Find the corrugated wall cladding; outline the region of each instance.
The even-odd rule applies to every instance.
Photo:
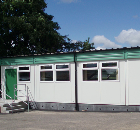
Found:
[[[103,50],[87,52],[79,53],[75,53],[75,61],[93,61],[114,60],[129,59],[140,58],[140,47],[138,48],[126,48],[118,50],[111,49],[109,50],[103,51]],[[44,55],[39,55],[30,56],[16,57],[6,58],[0,59],[0,65],[17,65],[28,64],[32,64],[55,63],[64,63],[74,62],[74,53],[68,53],[66,54],[62,53],[64,54],[60,54]]]
[[[140,50],[128,50],[126,53],[126,57],[127,59],[136,58],[140,58]]]
[[[56,55],[48,55],[40,56],[36,56],[34,60],[34,64],[49,63],[54,63],[65,62],[69,63],[67,62],[73,62],[74,60],[74,54],[60,54]]]
[[[77,56],[77,61],[90,61],[105,60],[111,60],[124,59],[124,51],[112,51],[106,52],[108,51],[103,52],[99,51],[101,52],[96,52],[82,53],[83,54],[78,53]]]
[[[12,58],[5,58],[1,60],[1,65],[15,65],[28,64],[33,64],[33,57],[16,57]]]
[[[0,65],[15,65],[30,64],[36,64],[51,63],[68,62],[66,63],[71,62],[75,61],[74,60],[74,54],[60,54],[58,55],[45,55],[39,56],[25,57],[21,57],[7,58],[1,59]]]

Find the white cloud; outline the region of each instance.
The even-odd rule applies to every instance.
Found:
[[[61,2],[66,3],[78,2],[78,0],[60,0]]]
[[[139,46],[140,44],[140,31],[134,29],[130,29],[128,30],[122,30],[122,32],[116,37],[115,38],[117,42],[122,43],[128,43],[132,46]]]
[[[76,40],[72,40],[71,43],[75,43],[79,41]]]
[[[94,42],[95,46],[97,46],[96,49],[100,49],[111,48],[121,48],[121,46],[117,44],[116,44],[108,39],[103,35],[97,35],[93,37],[92,42]]]
[[[96,46],[96,50],[105,49],[106,49],[106,48],[98,46],[97,48]]]

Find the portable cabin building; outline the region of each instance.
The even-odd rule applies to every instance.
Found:
[[[140,47],[133,48],[108,49],[104,50],[96,50],[81,52],[59,53],[39,55],[26,56],[8,57],[0,59],[1,71],[1,89],[3,90],[2,97],[8,99],[10,98],[5,95],[7,94],[14,99],[14,87],[17,88],[16,95],[16,100],[26,100],[27,86],[28,86],[33,99],[38,105],[38,109],[49,110],[63,110],[96,111],[140,111]],[[22,93],[20,92],[22,89]]]

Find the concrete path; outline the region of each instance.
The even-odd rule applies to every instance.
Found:
[[[96,112],[69,112],[49,111],[32,111],[30,112],[19,113],[13,114],[0,114],[0,130],[140,130],[140,113],[138,112],[129,112],[121,113],[123,112],[118,113]]]

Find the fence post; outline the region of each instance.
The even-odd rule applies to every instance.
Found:
[[[28,113],[29,111],[29,101],[28,90],[28,85],[27,87],[27,93],[28,105]]]
[[[14,86],[14,103],[15,101],[15,84]]]

